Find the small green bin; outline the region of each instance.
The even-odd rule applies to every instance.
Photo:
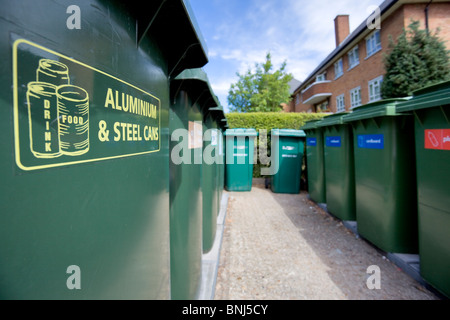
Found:
[[[420,265],[420,272],[424,279],[441,292],[450,297],[450,154],[450,82],[444,82],[416,91],[412,99],[399,105],[396,109],[401,112],[412,112],[415,117],[415,137],[418,199],[419,243]]]
[[[276,161],[275,168],[277,168],[276,173],[271,178],[271,190],[276,193],[285,193],[298,194],[300,191],[300,184],[302,169],[302,162],[304,151],[304,142],[306,135],[303,130],[285,129],[272,129],[271,134],[271,142],[273,145],[272,150],[275,150],[275,155],[272,155],[272,161]]]
[[[245,129],[239,128],[237,129],[227,129],[224,134],[226,138],[226,157],[225,180],[225,186],[228,191],[251,191],[252,185],[254,153],[254,141],[257,135],[256,129]]]
[[[340,113],[325,117],[317,126],[323,129],[324,141],[324,159],[325,183],[327,206],[327,210],[337,217],[342,220],[356,220],[355,197],[354,163],[353,146],[353,135],[351,126],[343,122],[343,117],[349,113]]]
[[[306,122],[304,126],[300,128],[306,133],[306,156],[307,178],[308,190],[310,198],[317,203],[326,203],[325,175],[324,164],[323,134],[323,130],[317,125],[323,120],[311,120]]]
[[[357,227],[359,234],[385,252],[417,253],[417,217],[415,164],[413,122],[412,115],[398,113],[396,109],[397,104],[407,99],[383,100],[355,108],[353,113],[344,117],[344,122],[352,125],[353,130],[354,148]]]

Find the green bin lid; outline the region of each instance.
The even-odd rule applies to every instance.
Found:
[[[317,127],[320,121],[322,121],[322,119],[313,119],[315,120],[310,120],[305,123],[300,129],[303,130],[308,130],[317,129]]]
[[[287,129],[280,129],[276,128],[271,130],[271,134],[276,136],[280,136],[299,137],[306,137],[306,135],[304,131],[303,130]]]
[[[407,101],[411,97],[407,97],[403,98],[397,98],[381,100],[361,106],[354,108],[353,112],[343,117],[344,123],[373,118],[377,117],[390,116],[400,116],[404,114],[397,112],[397,106],[400,102]]]
[[[237,128],[235,129],[227,129],[224,134],[226,136],[256,136],[258,135],[256,130],[254,129],[241,128]]]
[[[397,112],[406,112],[416,110],[429,108],[446,105],[450,105],[450,81],[445,81],[429,86],[423,88],[413,92],[413,98],[407,101],[403,102],[397,106]]]
[[[339,112],[341,113],[332,114],[325,117],[317,125],[317,127],[322,127],[336,125],[340,125],[345,124],[343,118],[347,115],[351,113],[352,112]]]

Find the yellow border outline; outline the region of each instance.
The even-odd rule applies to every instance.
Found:
[[[24,171],[29,171],[48,168],[66,166],[83,163],[114,159],[135,156],[159,152],[161,149],[161,100],[155,96],[129,83],[100,70],[49,49],[32,42],[25,39],[19,39],[14,41],[13,46],[13,79],[14,93],[13,102],[14,106],[13,110],[14,120],[15,157],[17,166]],[[157,100],[159,105],[159,140],[158,138],[159,147],[157,150],[147,151],[136,153],[127,154],[108,157],[58,163],[56,164],[42,165],[27,167],[22,164],[20,160],[19,120],[18,105],[18,77],[17,73],[18,69],[17,62],[18,64],[17,52],[18,46],[22,43],[24,43],[39,49],[55,55],[107,76],[115,80],[123,83]]]

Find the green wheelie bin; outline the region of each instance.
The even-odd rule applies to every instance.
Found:
[[[254,141],[257,136],[257,133],[255,129],[245,129],[240,128],[236,129],[227,129],[224,134],[226,141],[226,153],[225,176],[225,186],[228,191],[251,191],[252,185],[254,154]]]
[[[195,299],[197,296],[201,278],[202,236],[203,223],[208,220],[203,217],[203,198],[211,197],[202,188],[202,180],[203,130],[203,115],[208,112],[205,108],[206,94],[203,93],[208,89],[208,77],[202,69],[190,69],[184,71],[171,82],[171,101],[173,101],[169,113],[171,138],[170,145],[170,233],[171,293],[172,299]]]
[[[412,100],[399,104],[397,110],[401,112],[413,113],[415,120],[415,139],[417,178],[418,202],[418,219],[420,270],[422,277],[430,284],[448,297],[450,297],[450,82],[443,82],[414,92]]]
[[[0,77],[0,264],[0,299],[79,300],[133,299],[142,300],[170,299],[169,132],[170,81],[185,69],[202,67],[208,62],[204,44],[187,1],[175,0],[142,2],[122,1],[36,1],[1,1],[0,20],[0,50],[2,58]],[[66,11],[75,2],[80,13],[80,29],[74,28]]]
[[[208,109],[204,116],[204,140],[203,145],[204,151],[202,176],[203,204],[203,253],[210,251],[214,243],[217,225],[217,217],[219,213],[220,205],[220,198],[219,200],[220,190],[219,186],[220,180],[220,170],[223,169],[223,156],[221,153],[222,132],[221,132],[218,124],[224,116],[223,109],[217,99],[212,93],[212,89],[208,89],[211,93],[210,98],[205,101]]]
[[[326,203],[325,175],[324,164],[323,132],[323,129],[317,126],[323,120],[319,119],[320,120],[311,120],[306,122],[301,128],[306,134],[306,157],[307,179],[308,190],[310,198],[317,203]]]
[[[352,125],[353,132],[356,200],[356,214],[357,228],[360,235],[384,251],[392,253],[417,253],[417,221],[416,184],[413,121],[412,116],[399,113],[396,109],[397,104],[406,99],[390,99],[376,102],[355,108],[353,112],[343,118],[344,122]]]
[[[327,206],[328,211],[340,219],[345,221],[348,220],[352,221],[356,220],[356,210],[354,168],[353,139],[352,126],[343,122],[343,118],[347,113],[339,113],[325,117],[317,126],[323,129],[324,141],[324,159],[325,183]]]
[[[304,151],[304,142],[306,135],[303,130],[285,129],[271,129],[271,142],[273,145],[272,150],[276,152],[272,157],[272,161],[276,161],[275,168],[277,168],[275,174],[271,176],[271,190],[275,193],[285,193],[298,194],[300,191],[300,184],[302,169],[302,163]]]

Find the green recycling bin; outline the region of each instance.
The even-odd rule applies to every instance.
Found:
[[[254,150],[254,141],[257,136],[257,133],[255,129],[245,129],[239,128],[237,129],[227,129],[224,134],[226,139],[226,151],[225,186],[228,191],[251,191],[253,174]]]
[[[273,146],[272,149],[276,153],[272,155],[272,161],[275,161],[275,174],[271,178],[271,190],[276,193],[283,193],[298,194],[300,191],[300,184],[302,169],[302,163],[304,151],[304,142],[306,135],[303,130],[285,129],[271,129],[271,142]]]
[[[308,190],[310,198],[317,203],[326,203],[325,175],[324,164],[323,132],[323,129],[317,126],[323,120],[319,119],[320,120],[311,120],[306,122],[305,125],[300,128],[306,133],[306,158],[307,178]]]
[[[352,126],[343,122],[343,118],[347,113],[340,113],[327,116],[317,125],[323,129],[324,143],[324,157],[325,183],[327,206],[327,210],[341,220],[356,220],[356,213],[354,169],[353,140]]]
[[[399,105],[396,109],[401,112],[413,113],[415,117],[415,137],[418,199],[419,242],[420,270],[422,276],[427,282],[450,298],[450,82],[444,82],[416,91],[412,99]]]
[[[206,102],[209,106],[204,118],[204,153],[203,162],[202,181],[204,214],[203,215],[203,251],[208,252],[213,247],[216,232],[217,222],[217,218],[220,206],[219,199],[219,195],[220,163],[224,161],[220,152],[221,133],[218,127],[217,121],[217,117],[223,118],[223,109],[220,105],[216,97],[211,93],[209,98]]]
[[[79,300],[170,299],[169,130],[170,81],[184,69],[201,67],[208,62],[190,7],[183,0],[141,2],[121,1],[76,1],[81,13],[81,29],[70,29],[65,23],[73,20],[66,11],[73,2],[36,0],[32,1],[1,1],[0,20],[0,51],[2,57],[0,79],[0,225],[0,299]]]
[[[396,109],[397,104],[406,99],[391,99],[376,102],[355,108],[352,113],[344,117],[344,122],[353,126],[356,203],[356,214],[357,228],[360,235],[381,249],[387,252],[408,253],[417,253],[417,223],[416,184],[413,121],[412,116],[398,113]]]
[[[170,107],[170,132],[171,136],[170,147],[171,154],[170,169],[170,245],[171,253],[170,257],[171,269],[171,299],[195,299],[198,293],[201,276],[202,238],[203,220],[203,211],[202,168],[203,140],[203,118],[205,111],[201,97],[205,97],[204,92],[207,88],[207,76],[202,69],[190,69],[184,71],[171,82],[171,101],[175,101]],[[209,196],[205,193],[204,198]]]

